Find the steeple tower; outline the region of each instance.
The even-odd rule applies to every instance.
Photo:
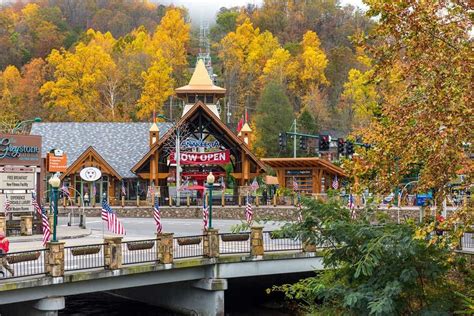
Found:
[[[219,99],[225,96],[226,89],[214,85],[202,59],[197,60],[196,67],[188,85],[175,89],[177,96],[185,101],[185,107],[183,111],[183,116],[199,101],[203,102],[218,118],[219,115],[216,104]]]

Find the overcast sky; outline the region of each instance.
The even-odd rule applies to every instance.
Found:
[[[181,5],[185,6],[189,10],[193,24],[199,24],[202,17],[205,20],[209,20],[210,24],[214,21],[216,12],[222,7],[226,7],[241,6],[245,5],[249,3],[259,5],[264,1],[262,0],[156,0],[160,3],[168,4],[172,3],[176,5]],[[342,5],[350,4],[358,7],[362,9],[367,8],[363,5],[362,0],[340,0]]]

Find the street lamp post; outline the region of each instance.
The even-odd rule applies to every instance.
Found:
[[[59,177],[56,173],[54,176],[49,179],[49,181],[48,181],[52,188],[53,202],[54,203],[53,208],[54,215],[53,220],[53,235],[52,242],[57,242],[57,226],[58,206],[58,189],[60,185],[60,181]]]
[[[12,134],[14,134],[27,123],[40,122],[42,121],[41,118],[37,117],[36,118],[19,122],[13,129],[12,132]]]
[[[215,176],[214,176],[211,171],[207,177],[207,183],[206,187],[209,189],[209,224],[208,229],[212,229],[212,195],[213,187],[215,179]]]

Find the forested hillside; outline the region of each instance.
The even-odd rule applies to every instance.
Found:
[[[0,9],[0,51],[1,114],[5,119],[20,120],[38,116],[47,121],[127,121],[148,120],[153,111],[168,112],[170,107],[166,106],[173,94],[173,89],[186,83],[194,66],[198,50],[198,30],[192,30],[186,8],[178,8],[135,0],[100,1],[43,0],[28,2],[17,2]],[[257,122],[277,121],[277,128],[289,129],[277,120],[279,112],[263,113],[259,106],[264,89],[271,83],[266,95],[277,87],[288,97],[294,118],[298,118],[301,131],[317,132],[323,129],[331,129],[347,133],[355,123],[364,122],[363,111],[354,110],[353,104],[374,98],[364,85],[364,72],[371,63],[354,44],[354,37],[370,28],[370,20],[352,7],[341,7],[337,1],[286,1],[266,0],[261,7],[252,6],[228,8],[221,8],[211,29],[211,37],[214,71],[217,75],[218,84],[227,88],[228,96],[220,103],[231,108],[230,126],[234,127],[247,108],[251,121],[257,124],[257,138],[266,137],[258,131],[267,129]],[[266,119],[257,117],[268,114],[276,117]]]

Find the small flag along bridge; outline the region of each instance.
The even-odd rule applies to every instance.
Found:
[[[158,234],[155,239],[124,241],[118,236],[105,237],[103,243],[67,247],[61,242],[50,242],[45,249],[24,252],[10,253],[7,259],[15,271],[15,276],[9,275],[0,282],[0,314],[5,315],[53,315],[65,307],[65,296],[106,291],[146,303],[170,309],[184,314],[203,315],[224,315],[224,293],[229,285],[228,280],[242,278],[251,282],[251,277],[282,275],[309,272],[323,269],[322,260],[317,251],[321,249],[290,236],[283,236],[277,232],[263,231],[263,227],[252,227],[251,232],[239,233],[220,233],[214,229],[205,230],[203,235],[180,237],[176,237],[171,233]]]

